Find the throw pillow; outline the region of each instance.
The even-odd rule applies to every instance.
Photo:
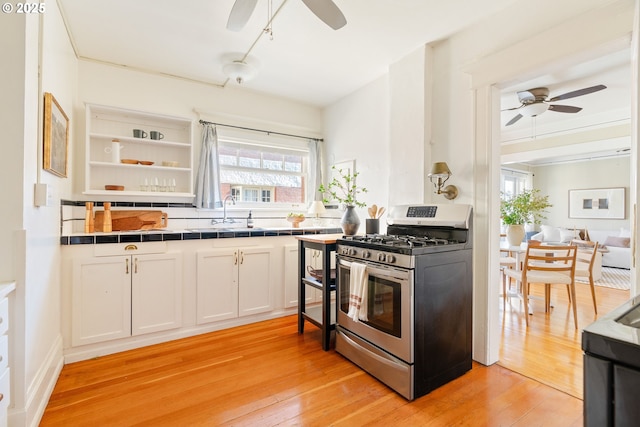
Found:
[[[567,243],[571,241],[573,239],[578,237],[574,234],[574,230],[565,229],[561,228],[560,230],[559,228],[560,236],[560,242],[563,243]]]
[[[610,236],[608,236],[604,242],[604,246],[606,246],[628,248],[630,247],[630,238],[626,237]]]
[[[623,228],[620,229],[619,237],[631,237],[631,233],[630,230]]]
[[[543,234],[543,241],[546,242],[559,242],[561,238],[559,229],[560,228],[547,225],[542,225],[541,230]]]

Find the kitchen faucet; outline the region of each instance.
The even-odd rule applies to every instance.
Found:
[[[235,197],[230,194],[225,197],[225,198],[223,202],[223,218],[221,222],[222,223],[233,223],[237,222],[232,218],[227,220],[226,206],[227,208],[227,200],[228,202],[229,198],[234,206],[236,202]],[[221,223],[215,219],[211,219],[211,224],[216,224]]]

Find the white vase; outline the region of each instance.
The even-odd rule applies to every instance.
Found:
[[[518,224],[516,225],[508,225],[506,235],[507,240],[510,246],[520,246],[525,236],[525,230],[524,225]]]

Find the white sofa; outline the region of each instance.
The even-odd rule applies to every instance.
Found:
[[[602,249],[602,266],[630,269],[631,261],[630,236],[630,231],[624,228],[619,230],[597,230],[587,229],[588,240],[597,241]],[[545,242],[562,243],[566,243],[573,239],[585,239],[584,231],[565,228],[542,225],[539,233],[533,235],[530,239]]]

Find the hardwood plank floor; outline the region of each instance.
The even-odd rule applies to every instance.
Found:
[[[581,330],[596,320],[589,285],[577,283],[576,290],[578,313],[578,329],[575,329],[566,288],[562,286],[552,286],[551,297],[554,306],[549,313],[544,313],[544,302],[540,299],[533,300],[532,307],[533,314],[529,315],[529,326],[527,331],[523,314],[523,305],[521,299],[511,298],[503,312],[501,303],[501,319],[502,335],[500,355],[500,365],[581,399],[583,395],[583,364],[581,344]],[[629,290],[621,290],[595,286],[599,314],[602,315],[619,306],[630,298]],[[532,295],[542,298],[544,294],[543,285],[532,285]]]
[[[279,425],[331,426],[531,426],[582,426],[582,353],[580,349],[580,332],[575,330],[564,288],[559,288],[551,294],[556,307],[546,316],[539,301],[534,302],[529,329],[525,331],[520,302],[512,300],[502,314],[502,345],[499,364],[487,367],[475,363],[467,374],[412,402],[407,401],[334,351],[322,352],[320,345],[320,331],[310,324],[303,335],[297,335],[296,317],[292,316],[193,337],[67,365],[63,369],[41,422],[41,426],[271,426]],[[599,312],[604,313],[628,300],[629,292],[597,287]],[[587,285],[578,285],[579,326],[583,327],[595,319]]]

